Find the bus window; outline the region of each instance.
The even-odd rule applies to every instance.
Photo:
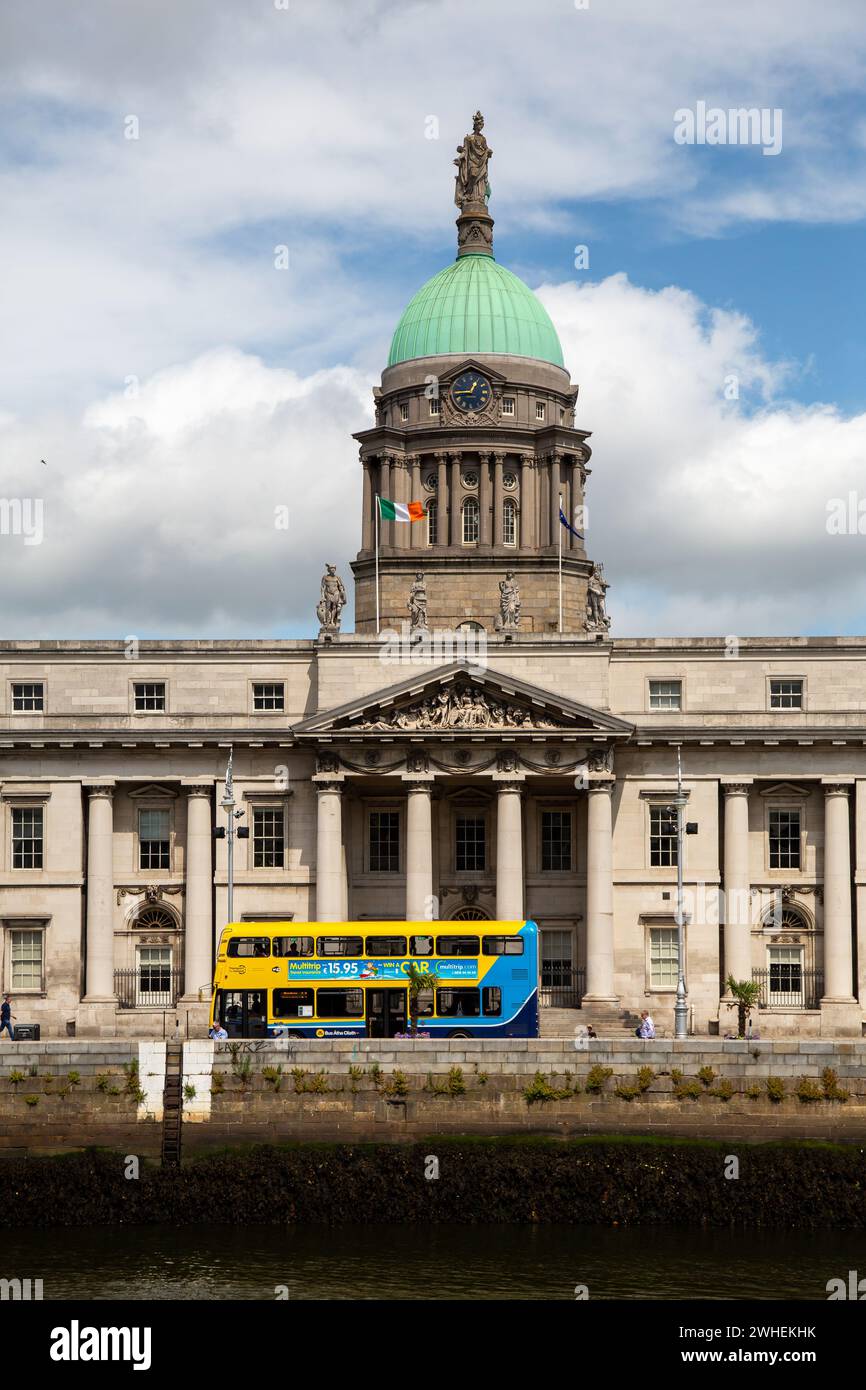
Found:
[[[361,957],[363,950],[363,939],[359,936],[345,937],[331,936],[319,938],[318,947],[318,956],[323,957]]]
[[[483,987],[483,1012],[485,1016],[501,1016],[501,988],[492,986]]]
[[[364,990],[356,988],[342,988],[322,987],[317,990],[318,1016],[324,1018],[360,1018],[364,1016]]]
[[[273,1018],[289,1018],[312,1017],[314,1012],[314,992],[312,988],[282,988],[273,990]]]
[[[406,955],[407,941],[405,936],[372,936],[366,938],[366,952],[368,956],[389,957],[402,957]]]
[[[409,955],[418,957],[431,956],[434,954],[434,939],[432,935],[416,935],[409,938]]]
[[[309,957],[313,955],[314,947],[314,939],[309,936],[282,936],[273,938],[272,949],[274,957]]]
[[[242,957],[267,957],[270,953],[270,942],[268,937],[234,937],[228,943],[227,954],[229,958]]]
[[[433,988],[427,989],[420,989],[416,997],[417,1003],[417,1012],[419,1017],[428,1017],[433,1015],[434,1009],[434,997]]]
[[[477,1017],[480,1012],[480,992],[478,988],[464,988],[440,989],[436,991],[437,1012],[440,1016],[449,1017]]]
[[[452,956],[477,956],[479,952],[479,938],[475,936],[440,936],[437,942],[438,954],[443,957]]]
[[[503,955],[522,955],[524,951],[524,941],[522,936],[483,936],[482,941],[482,953],[486,955],[498,956]]]

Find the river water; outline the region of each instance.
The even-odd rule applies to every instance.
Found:
[[[619,1228],[567,1226],[213,1226],[189,1227],[154,1226],[5,1231],[2,1237],[4,1275],[43,1279],[43,1299],[146,1300],[292,1299],[317,1300],[575,1299],[576,1285],[585,1285],[591,1299],[766,1299],[825,1300],[827,1281],[857,1269],[866,1275],[866,1232],[725,1232],[666,1227]]]

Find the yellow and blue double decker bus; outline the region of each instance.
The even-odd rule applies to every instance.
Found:
[[[418,1032],[433,1037],[534,1037],[538,1035],[538,930],[535,921],[408,922],[390,920],[334,923],[248,922],[228,924],[221,934],[215,971],[211,1020],[221,1022],[230,1037],[394,1037],[410,1033],[409,977],[412,965],[431,977],[431,988],[418,991]]]

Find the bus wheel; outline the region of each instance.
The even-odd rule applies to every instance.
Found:
[[[467,1039],[471,1037],[470,1032],[459,1030],[457,1031],[453,1031],[449,1033],[449,1038],[454,1039]]]

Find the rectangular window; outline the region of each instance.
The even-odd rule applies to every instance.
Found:
[[[371,957],[402,957],[407,955],[407,940],[405,936],[372,936],[366,938],[366,954]]]
[[[284,867],[285,839],[284,808],[279,807],[262,807],[253,809],[253,868],[267,868]]]
[[[500,1016],[502,1011],[501,992],[501,987],[488,986],[484,988],[482,992],[483,1002],[483,1011],[485,1016]]]
[[[164,682],[136,682],[134,686],[134,707],[136,712],[166,712],[166,686]]]
[[[12,869],[43,869],[43,807],[29,808],[12,809]]]
[[[429,398],[429,412],[430,416],[438,416],[440,413],[440,404],[438,396]]]
[[[42,682],[12,683],[12,704],[14,712],[44,712],[44,686]]]
[[[433,1015],[434,1009],[434,992],[432,988],[424,988],[419,991],[416,997],[417,1005],[418,1017],[428,1017]]]
[[[769,1007],[803,1007],[803,984],[802,951],[800,947],[780,947],[769,949]]]
[[[400,404],[400,416],[401,422],[408,422],[409,418],[409,404],[404,402]]]
[[[463,956],[479,956],[479,936],[454,936],[440,936],[437,942],[438,954],[444,957]]]
[[[482,954],[494,956],[513,955],[522,955],[524,951],[524,939],[520,936],[483,936],[482,941]]]
[[[270,956],[270,939],[266,937],[233,937],[228,943],[226,954],[228,958],[264,958]]]
[[[427,520],[427,544],[432,546],[438,544],[438,506],[435,499],[427,504],[426,512]]]
[[[478,987],[472,988],[436,989],[436,1006],[438,1015],[445,1017],[477,1017],[480,1013],[480,991]]]
[[[514,398],[504,397],[502,400],[502,416],[514,416],[515,412],[515,403]]]
[[[541,866],[543,871],[570,871],[572,867],[572,821],[570,811],[544,810],[542,816]]]
[[[349,1018],[364,1017],[364,990],[356,988],[342,988],[322,987],[317,990],[317,1010],[319,1018]]]
[[[545,419],[545,404],[537,400],[535,409],[536,421],[542,421]]]
[[[682,707],[682,680],[649,680],[649,704],[650,710],[670,710],[679,711]]]
[[[484,816],[458,815],[456,821],[455,867],[458,872],[484,872],[486,868],[486,822]]]
[[[168,869],[170,865],[170,831],[168,810],[156,809],[141,809],[139,813],[139,869]]]
[[[298,957],[312,957],[314,950],[314,939],[309,936],[282,936],[272,938],[272,952],[275,957],[285,958]]]
[[[318,946],[318,953],[319,957],[335,958],[333,957],[347,958],[360,957],[363,953],[363,938],[359,936],[324,936],[319,939]]]
[[[285,706],[284,699],[284,682],[258,682],[253,684],[253,696],[254,710],[264,712],[283,711]]]
[[[169,1007],[173,1001],[171,958],[171,946],[140,946],[138,950],[138,974],[136,1007]]]
[[[12,929],[10,933],[10,984],[11,990],[41,991],[43,987],[43,931],[30,929]]]
[[[801,865],[801,812],[797,809],[771,809],[769,813],[769,865],[771,869],[799,869]]]
[[[314,992],[312,988],[280,988],[273,990],[272,1001],[272,1012],[274,1018],[289,1018],[312,1017],[314,1012]]]
[[[432,956],[434,953],[434,939],[432,935],[415,935],[410,938],[410,955],[418,957]]]
[[[675,867],[677,863],[677,818],[673,809],[665,806],[650,806],[650,865],[657,867]]]
[[[804,683],[802,679],[770,679],[770,709],[803,709],[803,699]]]
[[[666,927],[651,927],[650,932],[650,988],[655,989],[676,989],[678,981],[678,960],[677,929]]]
[[[399,846],[400,830],[399,811],[374,811],[369,813],[369,871],[373,873],[398,873],[400,865]]]

